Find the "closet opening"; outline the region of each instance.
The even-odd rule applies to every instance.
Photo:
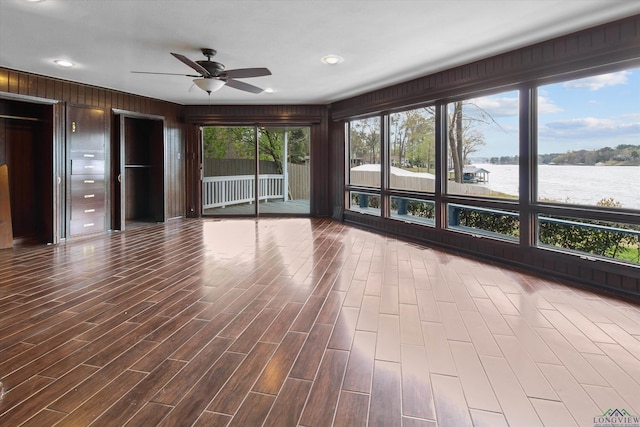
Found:
[[[0,247],[8,247],[16,243],[55,243],[54,196],[54,164],[53,105],[36,103],[0,98],[0,165],[6,165],[6,181],[0,191],[8,203],[0,214],[0,235],[5,236],[4,243],[0,242]]]
[[[112,218],[113,229],[123,230],[128,226],[138,223],[159,222],[165,222],[164,145],[164,118],[133,115],[125,114],[115,115],[118,132],[113,132],[120,137],[118,143],[113,144],[112,163],[113,167]]]

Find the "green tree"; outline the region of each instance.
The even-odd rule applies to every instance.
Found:
[[[287,142],[287,162],[294,163],[301,163],[309,154],[309,128],[302,128],[289,130],[285,128],[263,128],[260,130],[259,145],[259,152],[260,160],[265,160],[272,161],[276,167],[277,173],[283,173],[284,145],[285,133],[288,133]]]
[[[268,160],[273,162],[278,174],[283,174],[283,160],[284,138],[282,131],[265,129],[261,129],[259,139],[259,156],[260,160]]]
[[[254,157],[253,150],[255,143],[255,131],[253,127],[205,127],[203,130],[203,156],[207,158],[212,158],[219,159],[230,158],[245,159]]]
[[[255,155],[255,127],[231,127],[213,126],[203,128],[203,154],[204,158],[225,159],[253,159]],[[281,128],[262,128],[259,134],[258,147],[259,159],[273,162],[278,173],[282,173],[283,169],[284,141],[284,133],[288,131],[288,161],[295,163],[303,162],[309,154],[310,144],[309,127],[291,129]]]
[[[429,164],[434,156],[434,132],[435,122],[433,108],[421,108],[392,114],[391,117],[391,131],[390,154],[398,159],[398,163],[401,167],[407,164],[420,167],[425,165],[429,168]]]
[[[380,128],[380,120],[378,116],[365,119],[350,121],[350,155],[351,159],[361,159],[364,163],[375,164],[380,163],[380,151],[381,147]]]
[[[448,119],[448,135],[449,157],[454,173],[454,180],[459,183],[463,183],[463,169],[469,155],[479,150],[485,143],[484,135],[477,129],[477,125],[481,124],[491,124],[503,129],[489,113],[471,100],[467,101],[457,101],[449,104]]]

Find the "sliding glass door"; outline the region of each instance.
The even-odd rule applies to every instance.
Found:
[[[202,131],[203,169],[202,191],[203,209],[203,215],[256,215],[255,194],[256,185],[255,178],[257,169],[256,160],[256,127],[204,127]]]
[[[258,148],[260,160],[260,195],[259,214],[309,214],[310,188],[310,127],[293,128],[275,127],[261,127],[259,131],[259,144]]]
[[[203,215],[209,215],[308,215],[310,211],[310,127],[233,127],[211,126],[203,128],[202,136],[203,164]]]

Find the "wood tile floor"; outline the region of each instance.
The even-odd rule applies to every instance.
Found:
[[[134,227],[124,232],[72,241],[56,246],[18,247],[0,252],[0,377],[8,391],[0,404],[0,426],[316,426],[561,426],[594,426],[594,419],[610,409],[640,415],[640,308],[630,303],[464,257],[360,230],[326,219],[177,220],[165,224]]]

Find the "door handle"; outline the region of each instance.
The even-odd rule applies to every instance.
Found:
[[[117,179],[120,184],[121,182],[121,174],[118,174]]]

